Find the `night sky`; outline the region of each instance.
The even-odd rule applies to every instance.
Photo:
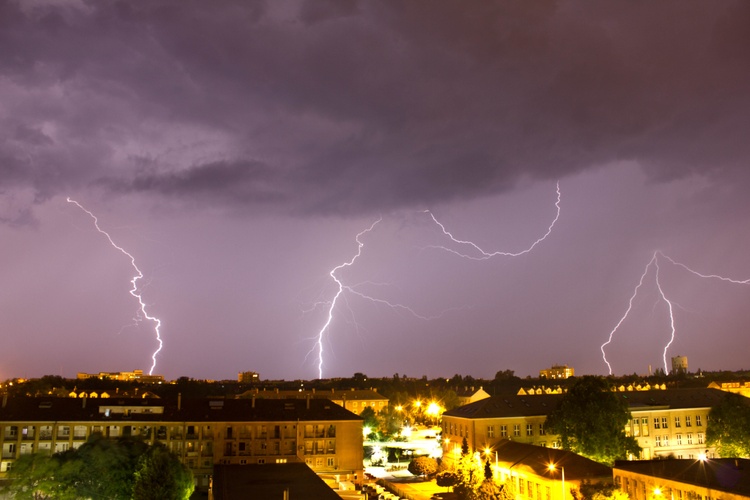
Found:
[[[328,273],[357,256],[335,274],[348,288],[338,297],[330,327],[323,333],[323,377],[460,374],[492,378],[499,369],[526,376],[557,363],[573,366],[577,374],[608,374],[600,348],[628,308],[631,295],[657,250],[705,275],[750,279],[750,1],[0,1],[0,378],[150,369],[157,344],[153,321],[135,323],[139,302],[129,293],[134,270],[129,259],[96,230],[92,217],[66,199],[69,196],[98,217],[101,229],[131,254],[144,277],[137,282],[148,312],[161,320],[164,346],[156,358],[155,374],[231,380],[239,371],[258,371],[263,379],[319,377],[318,337],[339,287]],[[670,301],[676,330],[666,356],[687,355],[690,370],[747,369],[750,285],[701,277],[658,257],[659,282],[652,264],[625,319],[604,351],[615,375],[663,368],[664,348],[671,339]],[[473,260],[482,255],[469,244],[452,243],[430,213],[458,240],[471,241],[487,252],[520,253],[553,229],[531,252]]]

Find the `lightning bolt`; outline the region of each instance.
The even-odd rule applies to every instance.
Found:
[[[138,281],[145,277],[137,265],[134,256],[115,243],[109,233],[104,230],[99,226],[98,219],[93,213],[82,206],[83,205],[67,196],[67,202],[74,204],[91,217],[98,232],[104,235],[112,246],[130,259],[131,264],[136,274],[131,280],[132,288],[129,293],[136,298],[139,304],[139,311],[142,316],[155,324],[155,333],[158,344],[158,348],[152,353],[152,365],[148,375],[151,375],[156,365],[156,357],[163,347],[163,343],[160,333],[161,321],[157,318],[148,314],[146,310],[146,306],[141,294],[138,290]]]
[[[672,264],[683,269],[696,276],[705,279],[715,279],[736,284],[750,284],[750,279],[741,280],[730,278],[715,274],[705,274],[698,272],[684,264],[673,259],[659,250],[656,250],[640,278],[639,282],[629,300],[628,306],[624,314],[617,323],[610,333],[607,341],[601,345],[600,349],[602,353],[603,359],[608,368],[610,376],[612,373],[612,367],[606,357],[605,347],[611,343],[616,332],[629,315],[632,309],[633,302],[651,267],[653,265],[655,269],[655,284],[662,300],[667,304],[669,313],[671,333],[669,342],[665,345],[662,356],[665,370],[665,373],[669,374],[669,367],[667,361],[667,351],[674,341],[676,336],[676,331],[674,311],[674,305],[672,301],[668,299],[662,287],[659,276],[659,258],[663,258]]]
[[[516,252],[497,251],[491,252],[486,251],[471,241],[458,239],[450,232],[445,227],[428,209],[422,213],[427,213],[439,227],[444,235],[445,235],[454,243],[471,247],[480,255],[472,255],[440,245],[430,245],[429,248],[434,248],[443,250],[454,254],[463,258],[474,260],[486,260],[497,256],[516,257],[529,253],[539,244],[545,240],[551,233],[560,216],[561,210],[561,194],[559,181],[556,186],[557,199],[555,204],[556,208],[556,215],[548,227],[546,232],[528,247],[520,251]]]
[[[361,239],[366,234],[372,231],[379,222],[383,221],[381,217],[364,230],[358,233],[355,238],[358,246],[355,254],[350,260],[331,269],[329,275],[337,285],[337,290],[332,300],[328,304],[326,320],[315,338],[314,346],[308,353],[306,357],[316,352],[318,359],[318,376],[322,379],[325,335],[329,329],[332,322],[337,304],[345,292],[349,293],[377,304],[385,305],[393,309],[404,311],[416,318],[423,320],[432,320],[442,317],[447,311],[462,309],[466,307],[454,307],[444,310],[439,315],[428,316],[420,314],[410,307],[366,294],[357,289],[358,285],[346,285],[337,277],[337,273],[344,268],[352,266],[361,255],[364,244]],[[454,237],[436,218],[429,210],[424,210],[440,228],[444,235],[448,236],[454,243],[471,246],[481,254],[480,256],[471,256],[443,246],[432,245],[428,248],[438,248],[462,257],[477,260],[485,260],[497,256],[505,256],[516,257],[531,252],[536,246],[547,238],[552,231],[560,216],[561,190],[558,182],[556,186],[557,198],[556,205],[556,215],[544,234],[524,250],[517,252],[486,252],[473,242],[460,240]],[[322,304],[317,302],[316,306]]]

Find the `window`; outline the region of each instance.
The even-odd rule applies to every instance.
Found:
[[[688,445],[692,445],[693,443],[693,435],[692,433],[688,433],[686,437],[687,437],[687,443]]]
[[[487,437],[490,438],[494,438],[494,426],[487,426]]]
[[[501,425],[500,428],[500,434],[503,438],[507,437],[507,426],[505,425]]]
[[[263,458],[259,458],[257,461],[258,464],[265,464],[266,460]]]
[[[681,427],[680,418],[679,416],[675,416],[674,418],[675,424],[674,423],[675,428],[679,428]]]
[[[514,424],[514,436],[516,437],[520,436],[520,425],[518,424]]]
[[[334,467],[334,459],[333,457],[329,457],[328,459],[327,457],[327,467]]]
[[[660,425],[659,420],[658,418],[654,418],[654,428],[656,429],[660,429]]]
[[[701,417],[700,415],[696,415],[695,422],[697,427],[701,427],[702,425],[701,421]]]
[[[688,414],[686,417],[685,415],[685,426],[687,427],[691,427],[691,418]]]
[[[697,434],[698,444],[703,444],[704,442],[704,437],[703,433],[699,433]]]
[[[676,444],[678,445],[682,445],[682,436],[681,434],[677,434],[676,437]]]
[[[636,437],[640,436],[640,428],[639,424],[640,420],[636,418],[632,420],[632,434],[635,438]]]
[[[529,436],[533,436],[533,425],[531,424],[527,424],[526,435]]]
[[[655,447],[661,447],[661,436],[655,436]]]
[[[663,445],[665,446],[669,446],[669,437],[668,435],[664,435],[663,438]]]
[[[662,417],[661,420],[661,424],[663,429],[667,429],[668,427],[668,418],[666,417]]]
[[[641,421],[641,425],[642,425],[641,429],[643,436],[649,436],[648,420],[645,416]]]

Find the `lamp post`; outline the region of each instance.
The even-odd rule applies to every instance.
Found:
[[[560,466],[561,473],[562,495],[562,500],[565,500],[566,496],[565,491],[565,480],[564,467]],[[549,464],[548,468],[551,472],[555,472],[556,468],[555,464],[550,463],[552,464]]]

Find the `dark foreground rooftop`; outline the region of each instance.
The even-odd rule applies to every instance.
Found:
[[[289,491],[288,498],[295,500],[340,500],[339,495],[334,491],[304,463],[289,463],[285,464],[239,465],[218,465],[214,466],[213,489],[215,500],[256,499],[283,499],[285,489]]]

